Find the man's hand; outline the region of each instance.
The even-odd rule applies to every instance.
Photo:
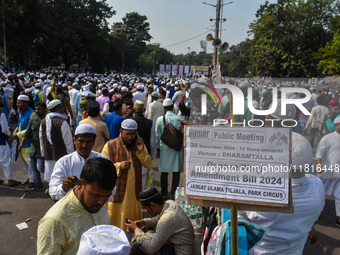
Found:
[[[121,161],[120,169],[123,170],[128,170],[129,169],[131,165],[131,161],[123,161],[122,163]]]
[[[138,151],[142,152],[144,149],[144,143],[142,138],[140,137],[138,137],[136,141],[137,145],[137,147]]]
[[[160,150],[161,149],[157,148],[156,153],[157,158],[160,158]]]
[[[75,177],[73,176],[68,176],[64,178],[62,185],[62,189],[65,191],[67,191],[74,187],[76,185],[75,181]]]
[[[138,220],[133,223],[136,223],[137,227],[140,228],[144,227],[145,225],[145,221],[143,220]]]
[[[134,222],[130,220],[129,219],[127,224],[126,222],[125,224],[127,228],[127,232],[129,233],[133,233],[137,228],[137,224]]]
[[[18,151],[21,152],[21,150],[23,147],[23,143],[19,143],[21,144],[18,146]]]
[[[178,120],[182,126],[186,125],[190,125],[190,121],[188,120]]]
[[[139,220],[132,222],[134,221],[128,220],[128,223],[125,223],[125,224],[127,228],[127,232],[129,232],[133,233],[137,228],[141,228],[145,225],[145,221],[143,220]]]
[[[14,133],[12,137],[14,138],[12,139],[17,139],[18,137],[16,133]]]

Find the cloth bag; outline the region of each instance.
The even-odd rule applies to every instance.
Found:
[[[160,140],[161,139],[162,142],[172,149],[179,151],[182,149],[183,145],[183,132],[179,130],[178,130],[170,123],[166,124],[165,119],[165,115],[163,115],[163,119],[164,127]]]

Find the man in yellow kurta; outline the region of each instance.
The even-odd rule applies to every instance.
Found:
[[[142,208],[139,199],[139,192],[142,191],[142,166],[150,169],[152,161],[149,155],[142,139],[138,137],[137,130],[138,127],[137,122],[131,119],[127,119],[122,122],[119,137],[105,144],[102,154],[106,155],[115,165],[117,172],[117,181],[116,188],[117,190],[115,195],[108,205],[108,213],[112,224],[126,231],[125,222],[127,218],[133,221],[140,219],[142,216]]]
[[[63,198],[53,205],[39,222],[37,234],[37,254],[40,255],[54,254],[73,255],[77,253],[82,234],[91,228],[97,225],[105,225],[109,224],[109,219],[107,213],[106,202],[112,194],[117,178],[116,171],[113,164],[107,159],[96,157],[87,159],[83,168],[79,179],[76,186]]]

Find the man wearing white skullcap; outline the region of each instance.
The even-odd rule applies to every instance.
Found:
[[[74,116],[73,114],[69,96],[64,93],[62,86],[56,86],[56,84],[55,80],[53,80],[51,85],[51,89],[50,94],[51,95],[53,99],[58,99],[61,101],[64,108],[63,109],[63,114],[64,112],[67,116],[69,114],[71,118],[71,122],[73,120]]]
[[[42,84],[39,82],[38,81],[35,85],[35,90],[33,92],[33,99],[34,105],[38,103],[39,102],[45,102],[45,95],[43,91],[41,90]]]
[[[80,87],[79,83],[75,82],[74,81],[72,88],[69,92],[70,101],[71,109],[72,107],[73,116],[76,116],[76,101],[78,93],[80,93]],[[72,125],[75,125],[75,118],[72,123]]]
[[[269,212],[245,212],[251,222],[269,229],[265,236],[250,250],[249,254],[302,254],[307,238],[315,234],[311,231],[312,227],[323,210],[325,203],[325,194],[323,186],[320,179],[310,174],[305,175],[305,171],[312,162],[312,149],[308,140],[301,135],[294,132],[292,134],[292,153],[291,151],[293,169],[292,178],[292,194],[294,205],[294,213],[290,214]],[[293,232],[291,226],[297,226]]]
[[[313,240],[312,236],[315,236],[311,229],[321,213],[325,204],[325,192],[321,180],[313,175],[305,175],[305,171],[308,170],[312,162],[312,149],[311,145],[307,139],[296,132],[292,132],[292,150],[291,154],[292,162],[292,196],[294,203],[294,213],[290,214],[269,212],[248,212],[246,213],[250,221],[258,225],[269,229],[265,236],[250,250],[249,254],[302,254],[307,238]],[[295,116],[295,109],[294,105],[287,105],[287,111],[286,115],[282,115],[278,109],[270,117],[281,121],[273,121],[275,127],[282,127],[281,120],[289,119]],[[284,125],[294,126],[294,121],[286,121]],[[293,232],[291,226],[298,226]],[[278,106],[280,110],[281,101],[279,99]]]
[[[139,100],[143,102],[145,106],[146,104],[146,99],[148,92],[146,89],[145,91],[142,85],[137,85],[137,91],[133,93],[133,103],[135,103],[135,101]]]
[[[335,198],[336,220],[335,225],[340,228],[340,170],[339,172],[340,164],[340,117],[334,118],[334,123],[335,131],[323,137],[320,142],[317,148],[316,154],[317,162],[317,170],[321,173],[320,177],[324,185],[325,190],[326,194],[330,196]]]
[[[31,116],[34,111],[33,109],[29,107],[30,98],[26,95],[19,95],[17,99],[17,106],[19,113],[18,123],[17,128],[14,130],[13,135],[13,139],[19,139],[19,143],[17,144],[20,144],[26,131]],[[25,143],[24,143],[23,147],[20,152],[21,157],[23,160],[24,166],[26,169],[28,173],[28,180],[23,183],[25,184],[29,184],[34,185],[34,173],[29,169],[28,164],[28,154],[31,143],[31,139],[30,139]],[[16,161],[16,158],[11,160]]]
[[[184,83],[180,82],[180,89],[175,92],[173,98],[172,96],[172,100],[174,103],[174,113],[177,114],[178,114],[179,110],[179,106],[181,102],[181,96],[184,92],[183,88],[183,84]],[[176,82],[177,84],[178,86],[178,82]]]
[[[105,158],[98,157],[87,159],[82,170],[76,186],[66,194],[66,196],[57,203],[54,204],[40,221],[38,226],[37,237],[37,255],[54,254],[65,254],[73,255],[77,253],[82,235],[91,228],[97,225],[108,225],[110,222],[105,205],[112,194],[117,178],[116,170],[112,162]]]
[[[171,172],[172,174],[172,181],[171,192],[170,197],[173,199],[180,180],[180,172],[182,171],[184,162],[184,152],[183,148],[178,151],[171,148],[166,145],[161,139],[162,134],[166,125],[170,122],[176,130],[181,130],[181,125],[179,121],[185,119],[181,116],[176,115],[173,111],[173,103],[170,98],[166,98],[163,102],[164,112],[165,114],[157,119],[156,126],[156,135],[157,153],[160,159],[159,162],[159,170],[161,173],[161,190],[163,199],[166,199],[168,194],[168,173]]]
[[[73,140],[75,146],[77,150],[72,153],[68,154],[60,158],[56,163],[52,173],[51,178],[49,185],[49,193],[52,199],[59,200],[65,196],[69,190],[73,188],[76,184],[76,178],[80,178],[81,172],[86,160],[90,158],[100,157],[107,158],[107,157],[100,153],[93,151],[92,149],[95,143],[96,135],[95,130],[92,125],[88,124],[80,124],[75,131],[75,136]]]
[[[138,200],[138,195],[142,188],[142,166],[150,169],[152,160],[148,153],[143,141],[138,135],[137,131],[138,127],[137,122],[131,119],[127,119],[122,122],[119,137],[108,142],[104,147],[102,153],[105,155],[114,163],[117,170],[117,191],[115,195],[108,205],[108,211],[111,222],[111,224],[125,230],[125,219],[128,218],[132,220],[136,220],[142,218],[142,210],[140,202]]]
[[[67,117],[62,113],[64,112],[62,103],[59,99],[55,99],[50,101],[47,107],[50,111],[42,122],[39,133],[40,141],[41,153],[45,160],[45,171],[44,178],[46,181],[50,181],[51,175],[56,161],[67,154],[72,153],[74,150],[72,139],[72,135],[70,127],[67,121]]]
[[[166,94],[164,90],[161,90],[160,93],[156,92],[153,92],[151,95],[152,99],[152,103],[149,105],[148,118],[149,119],[153,121],[153,122],[155,126],[158,118],[158,117],[163,116],[164,113],[163,102],[165,95]],[[163,99],[161,93],[163,93]]]
[[[110,225],[100,225],[91,228],[82,235],[77,255],[129,255],[130,251],[130,244],[123,230],[114,226]]]

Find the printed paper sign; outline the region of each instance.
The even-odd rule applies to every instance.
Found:
[[[196,196],[221,198],[233,201],[237,200],[251,203],[258,202],[284,204],[288,204],[289,198],[290,144],[290,130],[286,128],[244,128],[188,126],[186,129],[186,194]]]

